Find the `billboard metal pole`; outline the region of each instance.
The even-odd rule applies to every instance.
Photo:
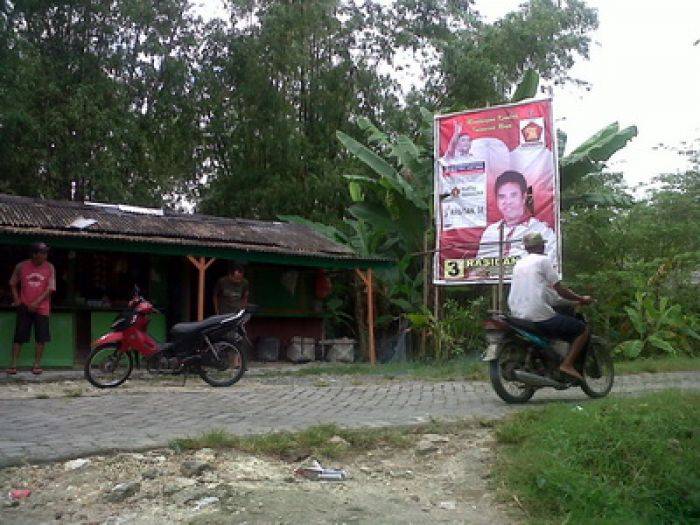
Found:
[[[557,257],[559,278],[563,278],[563,265],[561,219],[561,187],[559,161],[559,138],[556,125],[554,107],[554,100],[553,89],[549,85],[548,92],[550,99],[550,111],[551,127],[554,161],[554,180],[555,190],[554,194],[555,202],[555,223],[557,226]]]
[[[503,253],[504,231],[505,221],[501,221],[499,228],[499,253],[498,264],[499,268],[498,287],[497,307],[498,313],[503,313],[503,286],[504,276]]]

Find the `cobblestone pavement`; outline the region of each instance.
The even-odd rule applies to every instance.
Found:
[[[341,378],[327,386],[316,385],[313,381],[288,379],[274,383],[245,378],[237,385],[227,389],[212,389],[176,392],[171,391],[142,393],[114,390],[109,395],[42,399],[3,399],[0,390],[0,467],[19,463],[49,461],[119,450],[135,450],[164,446],[173,438],[196,435],[209,430],[222,428],[236,434],[254,434],[280,430],[294,430],[321,423],[335,423],[349,427],[374,427],[420,423],[431,418],[499,418],[517,409],[502,402],[486,382],[467,381],[437,382],[401,380],[360,384],[347,378]],[[675,372],[616,377],[615,394],[637,393],[668,388],[700,389],[700,372]],[[537,393],[527,407],[554,401],[583,402],[588,399],[578,388],[560,392],[546,389]]]

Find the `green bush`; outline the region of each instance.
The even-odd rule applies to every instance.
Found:
[[[445,299],[440,319],[436,319],[434,315],[428,311],[417,313],[405,314],[414,329],[427,329],[431,339],[430,351],[432,357],[441,361],[463,356],[476,355],[485,349],[485,334],[483,326],[483,322],[487,314],[485,299],[481,297],[470,301],[465,305],[453,299]]]
[[[516,495],[533,523],[698,523],[700,515],[700,394],[665,391],[638,398],[609,399],[580,406],[556,404],[543,409],[522,412],[497,426],[496,437],[501,444],[496,467],[496,478],[509,496]]]
[[[670,304],[668,297],[661,297],[657,302],[649,292],[637,292],[632,306],[625,307],[629,320],[636,333],[636,337],[622,342],[616,346],[616,353],[628,359],[634,359],[640,357],[649,357],[661,354],[676,356],[682,354],[695,355],[700,337],[697,332],[698,320],[697,316],[683,313],[679,304]]]

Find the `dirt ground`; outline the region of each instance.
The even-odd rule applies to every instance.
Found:
[[[339,482],[305,480],[293,475],[293,469],[310,461],[289,462],[246,454],[233,450],[210,450],[179,452],[168,449],[85,458],[90,462],[82,466],[69,462],[8,468],[0,471],[0,522],[7,524],[63,523],[100,524],[145,524],[178,523],[206,524],[243,523],[406,523],[452,522],[482,524],[517,523],[521,517],[517,508],[497,502],[487,483],[494,446],[491,429],[471,423],[446,435],[413,435],[414,445],[403,449],[380,448],[351,455],[352,459],[341,462],[324,462],[324,466],[345,468],[350,478]],[[22,488],[33,491],[29,497],[11,503],[8,497],[9,490]],[[425,448],[426,440],[435,446]]]
[[[113,389],[98,389],[82,379],[40,382],[33,383],[18,381],[0,385],[0,394],[3,399],[52,398],[91,396],[107,396],[115,394]],[[184,385],[181,379],[167,378],[169,379],[144,379],[131,379],[119,387],[119,392],[140,393],[171,391],[186,392],[207,390],[212,389],[198,378],[189,378]],[[248,387],[258,382],[247,381]]]

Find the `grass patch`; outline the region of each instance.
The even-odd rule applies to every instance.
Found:
[[[497,425],[496,436],[501,445],[494,477],[508,497],[522,504],[532,523],[697,523],[700,518],[700,394],[675,391],[665,391],[634,398],[610,399],[586,404],[582,407],[558,404],[522,412]]]
[[[415,361],[400,363],[377,364],[374,368],[369,363],[337,364],[318,366],[313,366],[293,371],[280,371],[270,372],[274,375],[295,376],[333,375],[342,376],[369,376],[382,377],[389,380],[414,379],[443,381],[458,380],[488,380],[488,364],[473,358],[459,358],[443,362],[429,361],[431,362]],[[700,371],[700,358],[681,357],[654,358],[615,362],[616,374],[654,373],[659,372],[688,371]],[[322,378],[317,386],[328,386]],[[354,382],[360,385],[360,379]]]
[[[282,375],[300,376],[323,375],[355,375],[380,376],[390,379],[399,379],[403,378],[433,380],[461,380],[465,379],[478,380],[484,380],[488,378],[487,364],[473,358],[462,358],[441,362],[432,362],[412,361],[401,363],[378,364],[373,367],[367,363],[341,364],[307,367],[299,370],[286,372],[275,372]]]
[[[632,361],[623,361],[615,363],[615,368],[617,373],[622,374],[649,373],[665,372],[684,371],[700,371],[700,358],[696,357],[667,357],[665,358],[651,358],[639,359]]]
[[[223,449],[232,448],[253,454],[273,456],[287,459],[291,457],[313,456],[321,458],[338,458],[361,451],[386,446],[397,448],[406,447],[412,443],[409,430],[396,428],[349,430],[331,424],[314,426],[300,432],[281,432],[255,436],[235,436],[223,430],[215,430],[193,438],[182,438],[171,441],[170,447],[178,451],[205,448]],[[341,436],[349,445],[328,442],[334,436]]]
[[[285,459],[293,459],[306,456],[321,458],[336,459],[353,455],[382,447],[401,449],[411,446],[416,440],[416,435],[429,433],[452,434],[461,432],[470,424],[463,421],[446,421],[432,420],[422,425],[405,427],[346,429],[333,424],[315,426],[299,432],[280,432],[254,436],[236,436],[224,430],[214,430],[197,437],[175,439],[170,442],[170,447],[177,451],[194,450],[203,448],[224,449],[231,448],[257,455],[265,455]],[[341,436],[348,444],[338,444],[328,442],[333,436]]]

